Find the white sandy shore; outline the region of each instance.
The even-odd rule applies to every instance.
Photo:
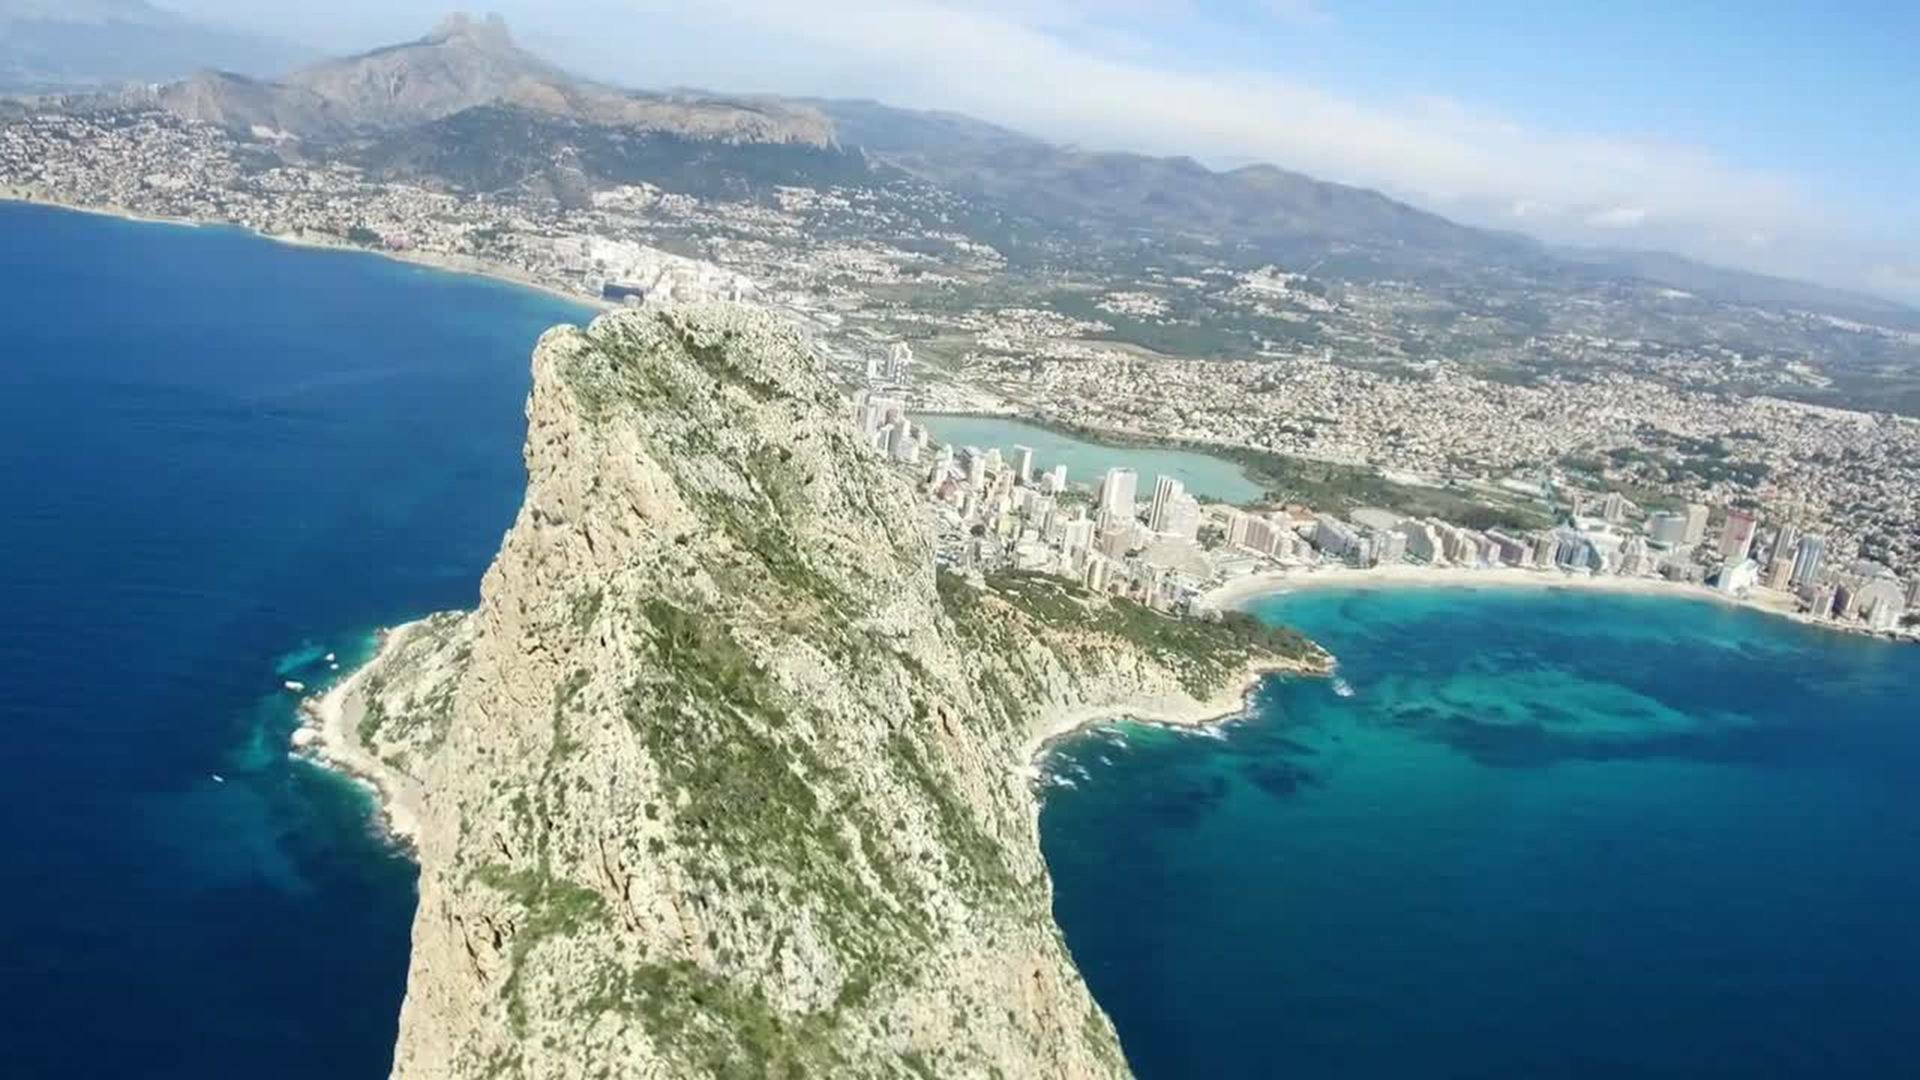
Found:
[[[1798,610],[1792,594],[1757,586],[1741,596],[1732,596],[1709,587],[1644,577],[1600,576],[1512,567],[1470,568],[1405,564],[1364,569],[1339,566],[1265,572],[1232,580],[1200,596],[1195,606],[1220,611],[1241,609],[1259,597],[1319,588],[1509,588],[1562,589],[1689,599],[1745,608],[1827,630],[1901,640],[1910,639],[1872,632],[1867,627],[1815,619]]]
[[[1330,566],[1258,573],[1231,580],[1200,596],[1197,605],[1216,610],[1236,610],[1257,597],[1318,588],[1485,587],[1520,588],[1563,588],[1642,595],[1681,596],[1737,604],[1739,600],[1704,586],[1681,584],[1653,578],[1580,575],[1557,570],[1498,567],[1478,569],[1405,564],[1362,569],[1343,566]]]
[[[213,226],[242,229],[251,235],[287,246],[365,254],[443,272],[482,278],[540,292],[564,301],[597,310],[613,310],[615,304],[539,281],[509,266],[469,256],[428,251],[395,251],[365,247],[322,234],[297,235],[269,233],[225,221],[154,216],[114,206],[75,203],[27,189],[0,186],[0,202],[16,202],[130,221],[186,227]]]
[[[294,735],[295,751],[325,767],[343,773],[367,785],[373,791],[381,819],[388,832],[400,843],[410,846],[416,841],[424,807],[424,794],[420,782],[384,763],[360,741],[358,727],[365,705],[359,686],[368,673],[394,650],[414,624],[406,624],[380,633],[381,646],[374,657],[320,695],[302,701],[303,725]]]

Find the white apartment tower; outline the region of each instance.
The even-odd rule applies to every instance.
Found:
[[[1110,518],[1123,524],[1131,522],[1136,516],[1135,500],[1137,484],[1137,475],[1132,469],[1112,468],[1105,475],[1100,489],[1099,508]]]
[[[1171,477],[1161,476],[1157,478],[1148,519],[1149,528],[1158,533],[1170,532],[1171,517],[1174,505],[1184,494],[1184,486],[1180,481]]]

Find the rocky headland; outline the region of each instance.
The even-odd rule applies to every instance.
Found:
[[[1077,724],[1119,713],[1184,723],[1231,711],[1263,671],[1324,669],[1326,656],[1305,640],[1243,617],[1176,621],[1053,579],[1014,575],[975,583],[935,571],[931,534],[909,477],[867,450],[806,344],[772,316],[744,307],[716,305],[625,311],[548,332],[534,352],[525,502],[484,582],[478,610],[434,616],[388,634],[378,657],[316,705],[318,752],[377,783],[418,850],[421,889],[393,1075],[403,1078],[757,1076],[1111,1077],[1128,1072],[1111,1026],[1084,986],[1054,925],[1027,765],[1040,742]]]

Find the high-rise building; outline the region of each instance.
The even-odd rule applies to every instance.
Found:
[[[1380,564],[1397,564],[1405,560],[1408,550],[1407,535],[1398,531],[1379,531],[1373,534],[1374,546],[1374,560]]]
[[[1053,467],[1046,475],[1042,485],[1043,489],[1049,494],[1058,494],[1066,489],[1067,483],[1067,472],[1064,463]]]
[[[1708,523],[1709,512],[1706,506],[1699,504],[1688,504],[1686,508],[1686,522],[1683,543],[1690,545],[1700,543],[1704,538]]]
[[[1800,536],[1800,531],[1796,525],[1788,523],[1780,526],[1772,539],[1769,555],[1770,562],[1785,558],[1791,561]]]
[[[903,419],[891,425],[888,449],[891,456],[895,461],[911,464],[916,463],[919,457],[921,442],[913,433],[912,425]]]
[[[1641,576],[1648,572],[1652,565],[1647,543],[1642,537],[1632,537],[1621,546],[1618,573],[1625,576]]]
[[[892,383],[904,383],[907,379],[913,359],[911,348],[904,342],[896,342],[890,347],[885,366],[885,378]]]
[[[1164,504],[1161,516],[1161,527],[1152,531],[1180,539],[1192,540],[1197,538],[1202,515],[1201,508],[1197,500],[1183,492],[1175,492]]]
[[[1422,562],[1439,563],[1445,559],[1442,541],[1430,524],[1416,520],[1405,520],[1395,527],[1406,537],[1406,553]]]
[[[1245,546],[1251,523],[1251,515],[1235,508],[1227,508],[1221,513],[1225,542],[1230,546]]]
[[[1879,576],[1865,583],[1858,591],[1857,607],[1861,617],[1867,620],[1872,630],[1891,630],[1904,614],[1906,605],[1904,591],[1897,579],[1890,576]]]
[[[1752,514],[1738,509],[1729,509],[1723,527],[1719,543],[1719,554],[1731,563],[1747,559],[1752,549],[1758,519]]]
[[[1031,482],[1033,477],[1033,465],[1034,453],[1031,447],[1016,445],[1014,449],[1014,466],[1018,480],[1023,485]]]
[[[1716,588],[1725,593],[1732,594],[1740,593],[1751,587],[1757,582],[1758,568],[1751,559],[1743,558],[1736,560],[1730,560],[1723,565],[1716,580]]]
[[[1137,476],[1133,469],[1111,468],[1106,473],[1102,481],[1098,506],[1106,516],[1122,524],[1130,522],[1136,517],[1135,503]]]
[[[1825,540],[1821,535],[1810,534],[1800,538],[1794,553],[1790,583],[1796,587],[1808,585],[1817,580],[1823,564]]]
[[[1803,595],[1807,597],[1809,614],[1817,618],[1828,618],[1832,616],[1838,598],[1839,583],[1829,580],[1809,584],[1803,588]]]
[[[1532,563],[1536,568],[1547,569],[1559,564],[1560,542],[1559,537],[1550,531],[1536,534],[1532,555]]]
[[[1063,546],[1069,555],[1083,554],[1092,546],[1093,522],[1081,515],[1069,521],[1065,525],[1063,535]]]
[[[1691,526],[1689,516],[1671,512],[1657,512],[1649,516],[1647,523],[1648,533],[1651,540],[1669,547],[1676,547],[1692,542],[1687,539]]]
[[[970,446],[965,449],[967,460],[967,484],[972,488],[984,487],[988,464],[988,458],[979,448]]]
[[[1282,534],[1282,530],[1269,519],[1248,514],[1243,546],[1251,550],[1270,556],[1286,553],[1276,550]]]
[[[1316,516],[1312,543],[1324,553],[1335,558],[1349,558],[1358,547],[1361,539],[1358,533],[1350,526],[1329,514],[1322,513]]]
[[[1097,554],[1089,557],[1086,568],[1084,583],[1087,588],[1096,592],[1104,592],[1108,589],[1111,564],[1106,557]]]
[[[1170,532],[1169,523],[1172,504],[1184,495],[1184,486],[1180,481],[1171,477],[1161,476],[1156,479],[1154,492],[1151,502],[1148,520],[1149,528],[1156,532]]]
[[[1603,503],[1603,517],[1606,522],[1617,524],[1624,520],[1628,503],[1624,495],[1618,492],[1609,492],[1606,496]]]
[[[857,416],[864,434],[880,449],[885,449],[884,444],[876,441],[879,434],[888,425],[905,419],[905,404],[900,399],[868,395],[863,391],[855,395],[854,402]]]
[[[1855,618],[1859,614],[1861,601],[1861,583],[1856,579],[1842,578],[1836,582],[1834,606],[1834,617],[1842,620]]]
[[[1765,584],[1768,589],[1781,590],[1790,587],[1792,575],[1793,560],[1790,554],[1781,554],[1770,561],[1765,578]]]

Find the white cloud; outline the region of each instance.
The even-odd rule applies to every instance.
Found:
[[[1283,22],[1297,25],[1318,26],[1332,24],[1333,16],[1313,0],[1262,0],[1260,6],[1266,13]]]
[[[1649,214],[1644,208],[1623,206],[1605,209],[1591,214],[1584,220],[1591,227],[1601,229],[1627,229],[1638,228],[1646,223]]]
[[[1889,263],[1873,266],[1868,271],[1865,286],[1879,292],[1915,303],[1920,303],[1920,263],[1899,264]]]

